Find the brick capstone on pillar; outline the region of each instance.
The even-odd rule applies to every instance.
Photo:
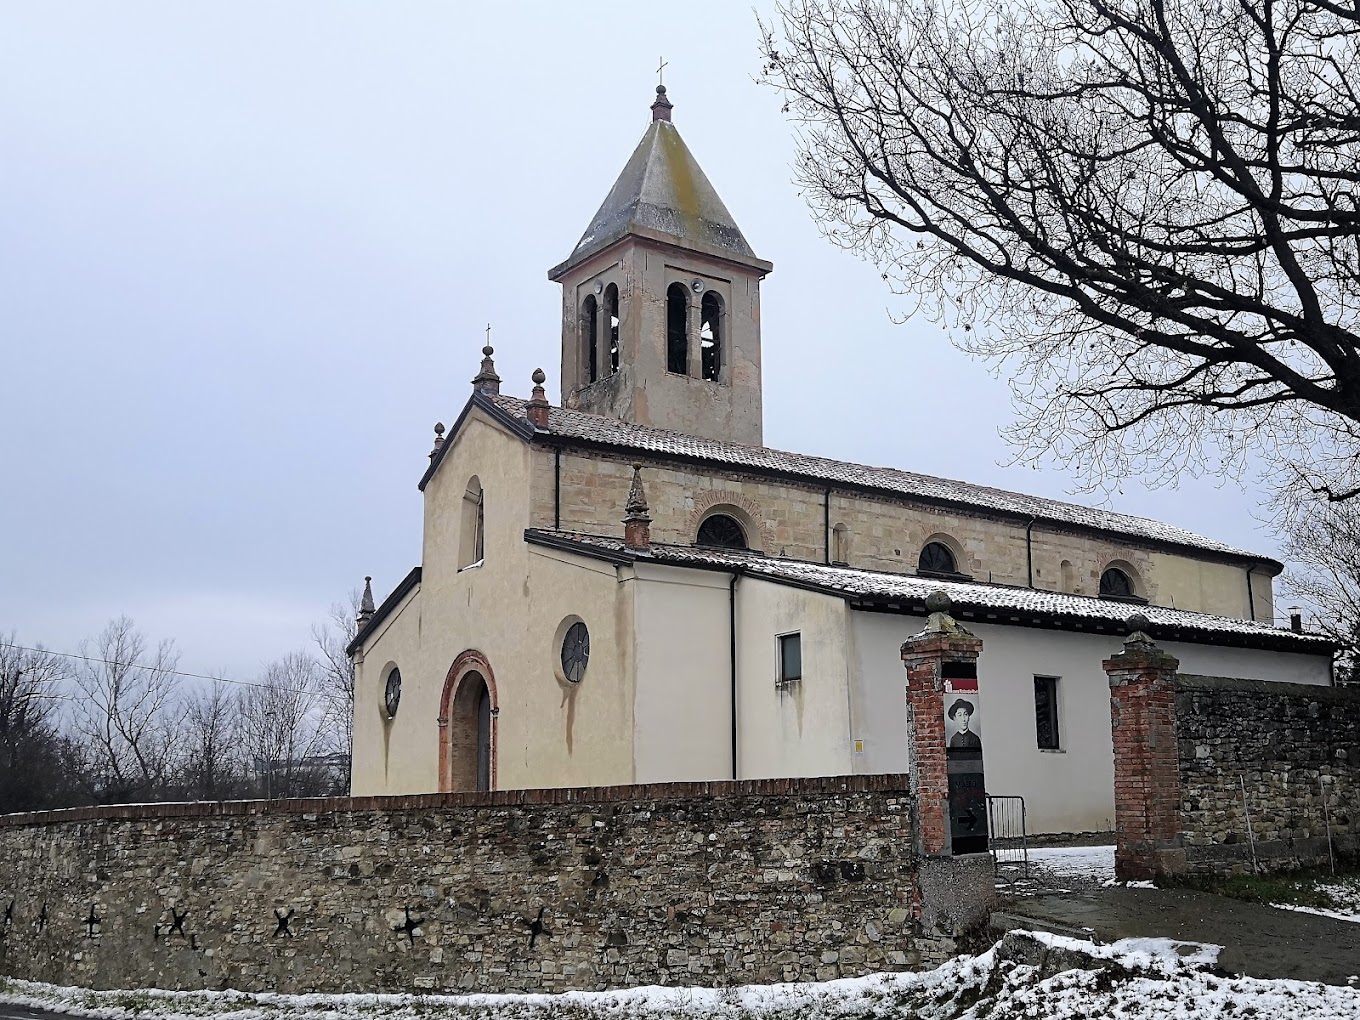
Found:
[[[982,650],[982,642],[949,615],[950,601],[943,592],[933,592],[925,601],[930,613],[924,629],[903,643],[901,653],[907,674],[906,694],[912,791],[918,796],[921,820],[919,830],[920,852],[926,855],[950,853],[949,817],[949,787],[946,757],[947,746],[943,700],[943,662],[976,662]]]
[[[1174,682],[1180,661],[1157,646],[1146,632],[1149,622],[1141,613],[1128,617],[1129,634],[1121,651],[1102,663],[1109,680],[1115,780],[1116,876],[1120,881],[1144,880],[1185,871],[1185,857],[1179,826],[1180,792]]]

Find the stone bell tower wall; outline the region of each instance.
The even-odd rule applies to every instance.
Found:
[[[562,405],[697,436],[755,445],[763,442],[759,303],[761,272],[671,244],[632,236],[574,268],[562,278]],[[609,373],[608,321],[598,312],[596,344],[599,379],[591,383],[586,359],[591,343],[584,309],[589,298],[599,303],[611,284],[619,291],[619,371]],[[689,363],[685,375],[667,370],[667,292],[677,282],[688,294]],[[717,380],[703,379],[700,364],[700,310],[703,294],[711,292],[721,298],[722,367]]]

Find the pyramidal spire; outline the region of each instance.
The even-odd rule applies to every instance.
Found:
[[[550,271],[548,277],[554,281],[589,257],[629,235],[648,238],[742,264],[766,273],[773,265],[757,257],[671,120],[673,107],[664,85],[658,85],[651,109],[652,120],[624,168],[567,260]]]

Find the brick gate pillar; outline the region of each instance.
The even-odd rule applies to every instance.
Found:
[[[1180,661],[1157,646],[1145,631],[1150,622],[1142,613],[1134,613],[1127,621],[1130,632],[1121,651],[1102,663],[1111,689],[1111,724],[1113,741],[1116,844],[1115,875],[1121,881],[1144,880],[1185,870],[1179,823],[1180,793],[1174,680]]]
[[[950,600],[943,592],[932,592],[925,602],[930,613],[925,629],[906,640],[900,648],[907,675],[906,695],[912,793],[916,794],[920,818],[919,851],[924,854],[947,854],[953,852],[950,819],[950,792],[944,702],[945,678],[967,674],[976,679],[976,665],[983,643],[949,616]],[[986,816],[985,799],[982,803],[983,834]]]

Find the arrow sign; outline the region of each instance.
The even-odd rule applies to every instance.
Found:
[[[978,818],[971,805],[964,814],[958,816],[957,820],[966,827],[969,832],[973,831],[977,828]]]

